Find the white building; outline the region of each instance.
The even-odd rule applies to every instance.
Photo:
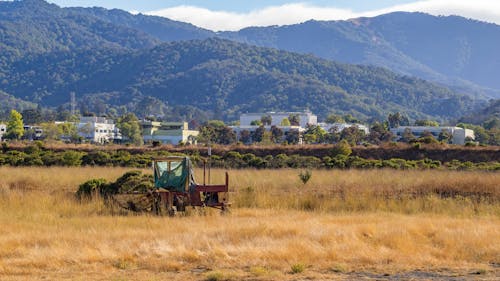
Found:
[[[328,132],[330,132],[331,129],[335,129],[338,132],[340,132],[347,128],[355,126],[359,129],[363,131],[367,136],[369,133],[369,129],[367,126],[360,124],[337,123],[336,123],[318,123],[319,126],[323,129]]]
[[[4,140],[3,139],[3,136],[6,134],[7,128],[6,124],[4,124],[0,123],[0,141]]]
[[[452,136],[452,144],[464,145],[467,138],[475,139],[474,131],[469,129],[465,129],[458,127],[446,127],[440,126],[436,127],[428,126],[401,126],[397,128],[391,128],[390,131],[396,136],[396,140],[400,140],[403,136],[406,129],[409,129],[414,136],[418,138],[419,137],[426,132],[430,133],[437,139],[441,133],[441,132],[446,131]]]
[[[188,143],[192,144],[196,143],[196,138],[200,132],[193,130],[189,130],[187,122],[163,122],[143,121],[141,123],[142,131],[142,135],[145,142],[160,142],[164,144],[171,144]]]
[[[35,140],[39,140],[43,138],[43,130],[42,128],[38,126],[24,125],[24,134],[23,138],[27,139],[31,141]]]
[[[317,125],[317,116],[308,111],[303,112],[279,112],[257,113],[245,113],[240,115],[240,126],[250,126],[252,122],[257,120],[260,121],[263,116],[270,116],[272,120],[271,121],[271,125],[280,126],[283,120],[283,119],[287,118],[291,115],[297,115],[299,118],[299,126],[305,128],[308,124],[313,125]]]
[[[121,137],[118,128],[115,127],[113,120],[108,119],[104,117],[82,117],[77,125],[77,130],[79,135],[83,138],[94,143],[105,143],[112,142],[116,139],[120,139]]]

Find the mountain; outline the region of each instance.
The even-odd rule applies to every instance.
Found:
[[[487,129],[495,128],[500,130],[500,99],[495,99],[490,100],[488,105],[473,112],[469,115],[461,118],[457,121],[461,122],[475,124],[483,125]]]
[[[26,54],[41,53],[56,51],[64,51],[85,48],[89,49],[106,47],[111,48],[150,48],[161,41],[141,31],[123,26],[115,25],[95,17],[87,16],[67,10],[41,0],[25,0],[23,1],[0,1],[0,51],[0,68],[5,68],[6,64]]]
[[[36,108],[36,104],[22,100],[6,93],[0,90],[0,98],[1,102],[0,109],[0,121],[3,119],[7,119],[9,115],[11,109],[16,109],[20,111],[24,110],[25,109],[31,109]]]
[[[303,53],[310,53],[326,59],[349,63],[374,65],[384,67],[406,75],[412,75],[450,85],[464,92],[500,96],[500,81],[496,75],[500,70],[500,54],[497,47],[500,43],[500,26],[455,16],[437,17],[421,13],[396,12],[372,18],[361,18],[344,21],[309,21],[305,23],[285,26],[257,27],[246,28],[236,32],[222,32],[217,35],[221,37],[245,43]]]
[[[168,107],[188,107],[197,112],[209,112],[213,117],[229,120],[236,118],[239,113],[251,111],[288,110],[300,110],[308,108],[324,118],[330,112],[348,113],[365,118],[381,118],[394,111],[406,112],[411,118],[425,118],[444,119],[461,116],[476,105],[470,97],[459,95],[448,89],[413,77],[399,75],[385,69],[368,66],[341,64],[318,58],[311,55],[302,55],[269,48],[257,47],[220,39],[210,39],[165,43],[149,49],[127,50],[114,48],[59,52],[28,56],[12,64],[6,77],[9,83],[3,85],[3,90],[16,96],[51,106],[56,106],[69,100],[68,92],[75,92],[80,102],[89,105],[133,106],[130,110],[145,112],[161,103]]]
[[[26,54],[79,49],[103,48],[123,48],[134,49],[149,48],[161,42],[182,40],[201,39],[213,36],[213,32],[196,27],[190,24],[173,21],[165,18],[141,15],[133,15],[127,12],[119,10],[108,10],[101,8],[61,8],[54,4],[50,4],[42,0],[24,0],[20,1],[0,1],[0,47],[2,51],[1,57],[5,62]]]
[[[311,109],[323,116],[330,112],[349,113],[365,118],[385,116],[389,112],[402,111],[414,118],[454,118],[466,114],[476,106],[476,101],[466,96],[484,95],[483,89],[466,80],[471,74],[466,67],[476,67],[475,59],[484,63],[489,73],[478,72],[475,79],[482,83],[490,83],[497,66],[496,54],[484,46],[495,42],[497,26],[453,17],[454,21],[463,22],[464,43],[471,41],[468,55],[454,72],[445,72],[447,64],[454,56],[444,56],[433,64],[425,56],[433,56],[432,49],[419,45],[425,34],[412,30],[413,24],[437,21],[436,25],[447,25],[443,30],[436,28],[436,54],[441,55],[446,46],[452,54],[457,46],[437,40],[439,36],[454,38],[460,35],[449,35],[457,25],[447,17],[438,18],[422,14],[397,13],[375,18],[326,22],[310,21],[302,24],[279,27],[250,28],[235,32],[214,33],[191,25],[153,16],[135,15],[122,11],[97,8],[61,8],[41,0],[0,1],[0,90],[21,101],[29,101],[52,107],[68,102],[70,92],[75,92],[82,107],[89,107],[97,112],[124,107],[144,115],[149,110],[157,114],[186,115],[232,119],[240,112],[250,111]],[[329,60],[320,59],[311,55],[303,55],[214,39],[199,41],[181,41],[191,39],[222,38],[315,55]],[[411,77],[410,74],[453,85],[452,89]],[[333,62],[331,60],[379,66],[394,70],[403,75],[372,66],[356,66]],[[390,25],[398,17],[401,30]],[[405,18],[419,18],[422,22],[411,20],[404,26]],[[493,39],[480,37],[486,30]],[[467,37],[476,31],[479,37]],[[467,26],[478,26],[470,32]],[[478,51],[485,51],[484,58],[479,55]],[[475,40],[486,42],[476,46]],[[162,44],[165,40],[173,43]]]
[[[83,15],[91,16],[116,25],[136,29],[164,42],[199,39],[205,39],[209,37],[213,37],[215,33],[211,31],[197,27],[191,24],[171,20],[163,17],[151,16],[140,14],[134,15],[122,10],[116,9],[109,10],[102,8],[95,7],[93,8],[67,8],[66,10]]]

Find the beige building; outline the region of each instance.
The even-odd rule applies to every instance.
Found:
[[[143,121],[141,123],[142,131],[142,135],[145,142],[151,142],[155,141],[160,142],[164,144],[171,144],[188,143],[192,144],[196,143],[196,138],[200,132],[193,130],[189,130],[187,122],[165,122]]]

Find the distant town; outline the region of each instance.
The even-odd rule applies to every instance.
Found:
[[[132,113],[115,119],[95,116],[76,117],[72,116],[70,121],[59,121],[36,124],[24,124],[22,115],[13,109],[9,122],[0,123],[0,141],[25,140],[29,141],[50,140],[72,143],[113,144],[124,144],[131,143],[137,145],[147,144],[152,145],[168,144],[173,145],[191,145],[212,143],[226,145],[238,143],[245,144],[313,144],[336,143],[344,141],[352,145],[371,144],[379,144],[385,142],[402,142],[441,143],[458,145],[477,144],[474,130],[459,126],[440,126],[437,122],[428,120],[418,120],[411,124],[405,116],[399,113],[389,114],[387,121],[374,123],[369,126],[350,116],[330,115],[322,122],[318,122],[318,117],[310,111],[288,112],[244,113],[240,115],[239,121],[226,125],[223,121],[213,120],[196,126],[187,122],[179,122],[157,121],[152,118],[140,120]]]

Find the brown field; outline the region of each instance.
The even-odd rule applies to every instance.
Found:
[[[498,280],[500,273],[500,174],[477,172],[371,170],[362,171],[330,171],[314,170],[310,181],[304,185],[300,182],[297,170],[244,170],[230,171],[232,211],[227,217],[211,210],[203,214],[198,210],[191,210],[187,215],[173,218],[146,215],[118,215],[99,200],[80,203],[73,196],[80,183],[92,178],[115,179],[130,169],[120,168],[18,168],[0,167],[0,280],[311,280],[406,280],[410,279],[471,280]],[[222,182],[223,170],[214,170],[214,182]]]

